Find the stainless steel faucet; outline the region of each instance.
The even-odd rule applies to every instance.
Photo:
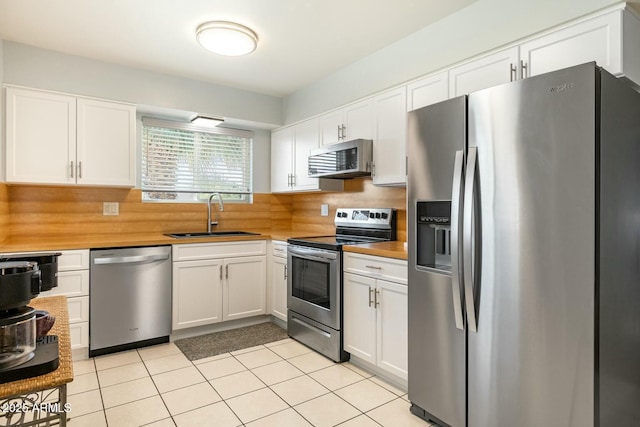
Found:
[[[221,195],[218,191],[210,195],[208,199],[208,210],[207,233],[211,233],[212,229],[212,225],[218,225],[217,214],[212,222],[212,209],[211,205],[213,197],[217,196],[219,204],[219,212],[224,211],[224,207]]]

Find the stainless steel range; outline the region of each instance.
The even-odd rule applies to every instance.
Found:
[[[342,327],[342,246],[347,245],[396,240],[396,219],[395,210],[390,208],[373,208],[367,209],[339,208],[335,216],[336,234],[331,236],[296,238],[288,239],[288,332],[291,337],[310,347],[337,362],[348,360],[350,355],[343,350]]]

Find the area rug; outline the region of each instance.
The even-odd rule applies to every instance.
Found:
[[[195,337],[176,340],[175,344],[183,353],[188,359],[192,361],[260,345],[284,339],[288,337],[287,331],[270,322],[259,324]]]

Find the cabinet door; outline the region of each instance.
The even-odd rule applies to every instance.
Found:
[[[406,130],[407,124],[406,101],[406,88],[402,87],[386,92],[374,98],[375,119],[375,133],[373,141],[373,148],[374,168],[372,176],[374,185],[406,185]]]
[[[376,363],[376,310],[373,302],[376,283],[373,279],[344,272],[343,289],[344,349],[353,355],[374,364]]]
[[[521,45],[520,52],[522,58],[527,67],[525,77],[532,76],[592,61],[596,61],[598,65],[603,67],[613,74],[622,74],[621,10],[612,13],[583,22],[535,39]]]
[[[318,189],[319,182],[319,178],[310,178],[308,175],[308,158],[311,150],[319,147],[319,126],[318,119],[313,119],[301,123],[295,126],[294,161],[293,190],[309,190]]]
[[[254,316],[266,313],[266,256],[258,256],[254,257],[245,257],[224,259],[224,279],[223,294],[224,298],[223,309],[223,320],[225,321]]]
[[[344,137],[343,140],[364,139],[372,139],[373,135],[373,106],[371,98],[348,106],[344,108],[344,122],[345,128],[343,133]]]
[[[407,112],[448,99],[449,84],[448,83],[448,72],[443,72],[435,75],[432,75],[412,83],[407,86]]]
[[[319,124],[320,144],[324,146],[330,144],[343,141],[343,132],[342,127],[345,123],[344,112],[342,109],[327,113],[319,118]]]
[[[6,93],[6,182],[27,183],[65,184],[75,183],[75,173],[72,175],[72,162],[75,162],[76,123],[76,98],[59,94],[16,88],[7,88]]]
[[[471,93],[472,92],[515,80],[517,77],[517,71],[519,59],[518,47],[513,47],[483,57],[471,62],[453,68],[449,70],[450,97],[454,97]]]
[[[271,314],[280,319],[286,322],[287,318],[287,259],[285,258],[273,257],[272,262],[271,276],[272,292],[272,303]]]
[[[188,261],[173,263],[173,279],[172,324],[173,330],[181,329],[210,324],[222,321],[222,260],[207,260],[203,261]]]
[[[126,186],[131,187],[135,186],[136,155],[135,114],[135,107],[128,104],[91,99],[77,98],[77,183],[87,185]]]
[[[292,172],[292,149],[294,141],[294,129],[291,127],[272,132],[271,139],[271,192],[286,192],[290,191],[290,176]]]
[[[377,366],[403,379],[407,380],[408,362],[408,296],[407,286],[385,281],[377,280],[377,299],[377,353],[378,357]]]

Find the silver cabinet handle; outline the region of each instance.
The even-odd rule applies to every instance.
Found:
[[[341,140],[342,139],[341,134],[341,125],[338,125],[337,128],[338,136],[338,140]]]
[[[379,266],[365,265],[366,268],[378,270],[382,270],[382,267]]]
[[[73,178],[74,178],[74,163],[75,162],[71,161],[70,166],[70,177]]]
[[[510,63],[510,81],[512,82],[516,80],[517,76],[517,70],[513,63]]]
[[[462,247],[462,234],[461,229],[462,223],[461,219],[463,210],[462,198],[464,186],[464,152],[461,150],[456,152],[454,164],[454,172],[452,189],[451,208],[451,224],[450,228],[451,250],[451,271],[454,315],[456,326],[459,330],[464,330],[463,302],[464,284],[462,279],[462,275],[460,251]]]
[[[296,176],[297,175],[293,174],[291,176],[291,186],[294,187],[295,187],[296,183]]]
[[[379,289],[377,289],[375,290],[374,299],[374,304],[375,308],[379,307],[380,304],[379,299],[380,292]]]
[[[222,265],[220,265],[219,268],[219,278],[221,282],[223,280],[222,269]]]
[[[229,264],[225,265],[225,279],[229,280],[229,265],[227,265]]]
[[[372,298],[373,289],[370,286],[369,288],[369,297],[368,306],[371,307],[373,303]]]
[[[170,255],[163,254],[165,255],[138,256],[118,257],[98,257],[94,259],[93,263],[97,265],[117,264],[134,263],[154,262],[168,259]]]
[[[520,60],[521,79],[528,77],[527,74],[527,64],[522,60]]]
[[[286,264],[284,267],[284,279],[286,280],[288,277],[288,268]]]
[[[342,133],[342,139],[346,139],[346,127],[343,123],[341,127]]]
[[[81,161],[78,161],[78,178],[82,178],[82,165]]]
[[[477,147],[470,147],[468,152],[467,169],[465,175],[463,227],[463,271],[465,294],[465,300],[467,319],[467,323],[470,331],[477,332],[478,324],[477,316],[479,312],[476,303],[477,282],[480,278],[474,277],[474,273],[478,270],[477,261],[479,258],[479,248],[474,249],[472,245],[476,244],[478,239],[474,239],[474,232],[478,233],[478,228],[481,226],[479,216],[479,206],[474,206],[474,199],[477,168]],[[472,229],[475,225],[476,229]]]

